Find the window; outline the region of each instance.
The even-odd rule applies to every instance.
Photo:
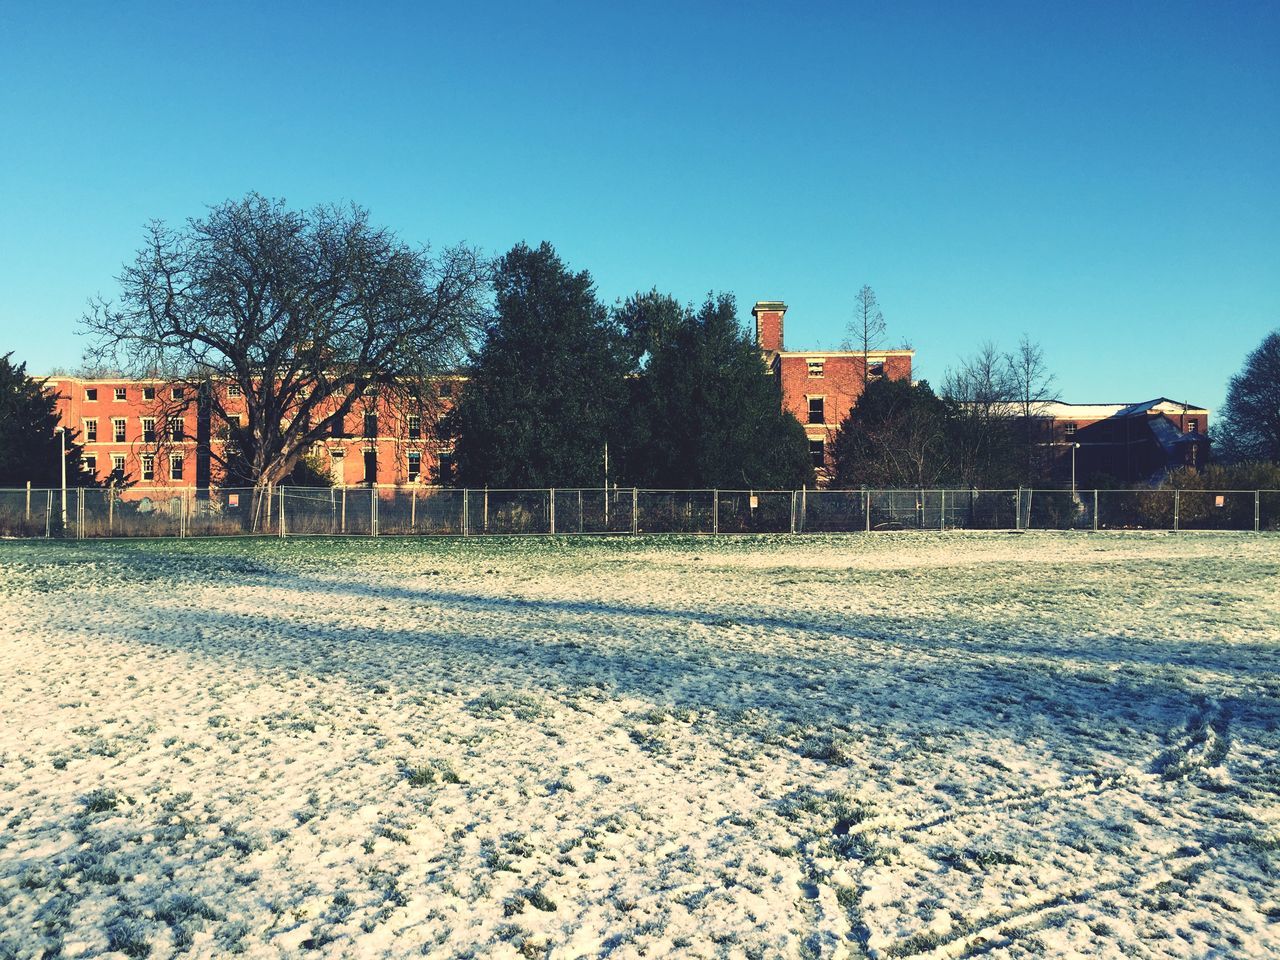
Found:
[[[155,386],[144,386],[142,389],[142,399],[145,401],[151,401],[155,400]]]
[[[883,377],[885,373],[885,365],[883,361],[870,361],[867,370],[868,379],[877,379]]]
[[[111,454],[112,468],[112,478],[119,480],[123,480],[125,475],[125,457],[121,454]]]
[[[85,401],[89,402],[93,402],[97,400],[97,394],[98,392],[96,388],[85,388]]]
[[[812,396],[808,398],[808,422],[811,424],[825,424],[825,398],[820,396],[814,397]]]
[[[185,440],[185,424],[183,419],[179,417],[171,417],[168,422],[170,441],[180,442]]]
[[[371,484],[376,483],[377,470],[376,451],[372,449],[364,450],[364,482]]]
[[[811,359],[807,361],[808,372],[808,376],[812,378],[819,378],[824,377],[824,361],[820,359]]]
[[[170,455],[170,480],[182,480],[184,476],[184,457],[181,455]]]
[[[416,482],[420,479],[421,453],[416,452],[409,452],[407,456],[407,473],[409,482]]]
[[[240,386],[236,384],[229,384],[227,388],[227,396],[230,398],[240,398],[242,395],[242,391]]]
[[[445,382],[441,382],[438,386],[438,396],[441,398],[448,398],[452,397],[452,384]]]
[[[125,442],[126,438],[126,418],[112,418],[113,434],[113,442],[120,443]]]
[[[152,455],[142,455],[141,460],[141,479],[145,481],[154,480],[154,467],[155,457]]]
[[[377,417],[376,413],[366,413],[364,416],[364,436],[372,438],[378,436],[377,421]]]
[[[176,386],[172,388],[171,395],[171,399],[179,401],[185,399],[186,392],[184,387]]]
[[[90,455],[83,457],[83,464],[86,471],[92,476],[96,478],[97,458],[93,455]]]
[[[408,415],[408,439],[415,440],[421,439],[421,415],[413,414]]]
[[[1064,423],[1064,432],[1067,437],[1072,437],[1076,434],[1077,424],[1073,422]]]
[[[228,427],[234,430],[238,430],[241,425],[241,418],[239,414],[228,414],[226,417]]]
[[[97,442],[97,426],[98,422],[96,418],[90,418],[83,421],[84,427],[84,433],[86,442]]]
[[[345,434],[345,425],[342,417],[339,417],[333,421],[331,429],[331,435],[334,437],[343,437]]]
[[[155,418],[146,417],[141,419],[142,429],[142,437],[144,443],[154,443],[156,440],[156,422]]]
[[[1187,421],[1187,432],[1193,433],[1198,431],[1199,422],[1197,418],[1192,418]]]
[[[330,470],[331,482],[337,486],[345,485],[345,451],[341,449],[334,449],[330,451]]]
[[[454,473],[453,454],[449,452],[444,452],[439,454],[437,461],[436,474],[438,483],[447,485],[452,482]]]
[[[824,469],[826,465],[825,456],[825,442],[821,439],[809,439],[809,447],[812,465],[817,469]]]
[[[124,402],[127,398],[126,387],[115,387],[113,400],[117,402]]]

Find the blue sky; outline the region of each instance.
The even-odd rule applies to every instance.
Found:
[[[1024,331],[1043,345],[1065,400],[1130,401],[1162,395],[1217,407],[1245,354],[1280,323],[1280,11],[1278,3],[933,4],[587,3],[442,4],[0,3],[0,347],[39,370],[78,363],[84,344],[74,333],[89,296],[115,293],[114,277],[141,242],[145,221],[199,216],[207,205],[254,190],[300,205],[351,199],[412,242],[470,242],[497,254],[518,241],[550,240],[572,266],[591,270],[606,301],[654,286],[691,301],[714,289],[735,292],[745,322],[755,299],[785,299],[789,348],[837,345],[863,282],[877,290],[892,340],[916,347],[918,374],[934,380],[986,339],[1011,348]]]

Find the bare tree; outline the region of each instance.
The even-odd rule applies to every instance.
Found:
[[[870,353],[882,347],[886,329],[885,319],[878,305],[878,299],[873,289],[868,285],[863,285],[855,297],[853,315],[848,327],[847,348],[861,352],[863,357],[863,370],[864,388],[869,379],[868,358]]]
[[[210,458],[260,488],[283,480],[316,443],[340,430],[348,414],[373,393],[408,406],[431,406],[437,396],[428,383],[460,363],[487,310],[488,268],[474,250],[459,245],[437,254],[405,244],[386,229],[372,226],[365,209],[324,205],[307,212],[288,210],[282,201],[251,195],[213,207],[207,216],[175,230],[157,221],[148,227],[146,244],[122,271],[120,305],[98,298],[83,320],[98,357],[134,376],[151,377],[177,390],[156,398],[158,425],[194,405],[216,428],[229,423],[228,406],[245,409],[245,422],[227,432],[231,443],[209,449]]]
[[[1012,424],[1016,392],[1010,373],[1008,358],[990,341],[982,344],[974,355],[962,361],[958,368],[949,370],[944,380],[943,395],[949,402],[954,466],[957,477],[967,485],[976,486],[999,485],[1013,480],[1012,457]]]
[[[1048,421],[1039,415],[1041,406],[1053,397],[1055,377],[1047,368],[1041,347],[1025,334],[1021,337],[1017,350],[1006,358],[1009,380],[1021,425],[1024,479],[1030,483],[1042,478],[1048,461],[1045,444]]]

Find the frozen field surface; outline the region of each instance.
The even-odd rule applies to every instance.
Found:
[[[829,538],[58,543],[0,543],[0,957],[535,957],[1280,956],[1280,538],[1251,535],[953,534]]]

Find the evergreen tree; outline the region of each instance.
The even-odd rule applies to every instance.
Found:
[[[926,380],[915,383],[905,380],[880,379],[871,382],[839,427],[834,446],[836,485],[850,487],[865,486],[877,488],[931,487],[946,479],[951,472],[946,402],[935,395]]]
[[[642,368],[635,382],[625,463],[627,478],[632,484],[663,488],[793,488],[814,481],[804,430],[794,416],[781,410],[778,384],[766,374],[758,346],[739,323],[732,295],[709,296],[699,310],[676,308],[674,299],[651,293],[630,300],[620,312],[621,322],[635,342],[643,343]]]
[[[59,424],[55,396],[47,387],[47,381],[39,381],[27,376],[25,363],[15,365],[10,361],[11,354],[0,355],[0,488],[24,486],[29,480],[36,488],[56,488],[62,484],[60,457],[61,441],[56,431]],[[68,430],[65,440],[67,486],[86,486],[95,481],[84,469],[81,461],[82,447],[74,441],[74,431]]]
[[[520,243],[498,261],[495,272],[496,313],[486,326],[484,341],[474,361],[468,383],[445,429],[456,436],[454,459],[459,485],[504,487],[601,486],[605,445],[616,432],[626,395],[625,377],[630,367],[629,346],[607,308],[598,301],[590,273],[570,271],[546,241],[535,249]]]

